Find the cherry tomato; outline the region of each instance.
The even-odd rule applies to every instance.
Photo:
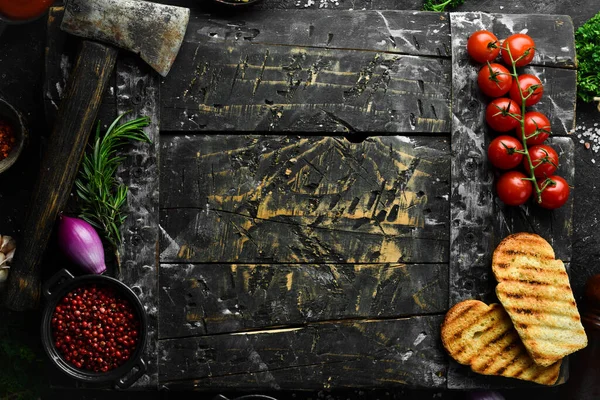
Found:
[[[564,205],[569,198],[570,190],[569,186],[565,179],[556,175],[548,176],[548,184],[542,192],[541,195],[541,203],[538,204],[544,208],[551,209],[555,209]],[[540,180],[538,183],[542,188],[546,180]]]
[[[525,203],[532,194],[533,186],[530,180],[524,180],[528,177],[518,171],[509,171],[501,175],[496,184],[497,194],[501,201],[510,206],[517,206]]]
[[[512,136],[502,135],[494,139],[490,144],[488,148],[488,159],[494,166],[500,169],[511,169],[522,163],[523,154],[516,152],[516,150],[522,150],[523,148],[521,141]]]
[[[483,63],[494,60],[498,56],[500,49],[497,37],[492,33],[486,30],[482,30],[472,33],[467,42],[467,51],[470,57],[479,63]]]
[[[528,146],[537,145],[541,144],[550,137],[551,127],[550,122],[544,114],[536,111],[526,112],[524,119],[524,124],[525,134],[527,138],[526,142]]]
[[[496,98],[486,107],[486,120],[491,128],[499,132],[506,132],[516,128],[520,123],[518,119],[521,115],[520,107],[518,107],[517,103],[507,98]]]
[[[513,82],[513,78],[507,68],[500,64],[492,63],[493,64],[488,64],[482,67],[478,74],[478,84],[481,91],[488,96],[493,97],[499,97],[505,95],[510,89]]]
[[[503,41],[501,55],[504,61],[508,65],[512,65],[510,56],[512,54],[512,59],[516,61],[515,64],[518,68],[524,66],[530,63],[534,57],[535,53],[535,44],[532,38],[525,34],[518,33],[510,36]],[[510,55],[509,54],[508,50],[510,50]]]
[[[521,105],[521,94],[519,91],[519,86],[524,98],[526,96],[525,105],[528,107],[538,103],[542,97],[543,93],[543,86],[540,80],[536,76],[529,74],[523,74],[518,76],[516,80],[513,80],[510,90],[509,97]]]
[[[541,145],[535,145],[528,149],[532,164],[534,168],[534,174],[536,178],[544,178],[553,174],[558,167],[559,161],[558,155],[552,147],[543,144]],[[529,164],[527,158],[523,158],[523,164],[526,171],[529,175],[530,171]]]

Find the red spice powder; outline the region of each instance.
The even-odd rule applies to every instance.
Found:
[[[11,125],[4,121],[0,120],[0,161],[7,157],[14,146],[16,141],[13,129]]]

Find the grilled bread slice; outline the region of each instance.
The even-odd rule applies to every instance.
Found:
[[[559,376],[561,360],[548,367],[537,365],[529,355],[514,328],[509,316],[499,304],[493,304],[489,306],[479,300],[466,300],[455,305],[447,313],[441,328],[442,343],[450,355],[461,364],[469,365],[474,372],[487,375],[496,375],[530,381],[545,385],[551,385],[555,383]]]
[[[510,317],[520,337],[529,353],[537,364],[544,366],[550,365],[587,345],[587,339],[571,288],[566,270],[561,260],[556,260],[554,252],[550,244],[539,235],[528,233],[518,233],[506,237],[493,252],[492,268],[497,281],[496,294]]]

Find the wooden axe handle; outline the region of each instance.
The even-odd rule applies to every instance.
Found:
[[[91,132],[95,125],[96,118],[105,88],[116,63],[117,52],[116,48],[89,41],[84,41],[73,69],[63,98],[61,102],[55,125],[42,161],[40,172],[32,195],[22,232],[11,268],[6,290],[5,304],[9,309],[20,311],[37,307],[39,301],[41,286],[41,263],[58,214],[65,207],[74,183]]]

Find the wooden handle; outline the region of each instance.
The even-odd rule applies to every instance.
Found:
[[[64,95],[51,137],[41,165],[41,169],[32,196],[22,233],[11,269],[6,290],[5,305],[12,310],[19,311],[37,307],[39,301],[41,286],[41,262],[58,213],[64,208],[70,193],[92,129],[94,125],[103,94],[115,64],[118,49],[97,43],[84,41]]]

